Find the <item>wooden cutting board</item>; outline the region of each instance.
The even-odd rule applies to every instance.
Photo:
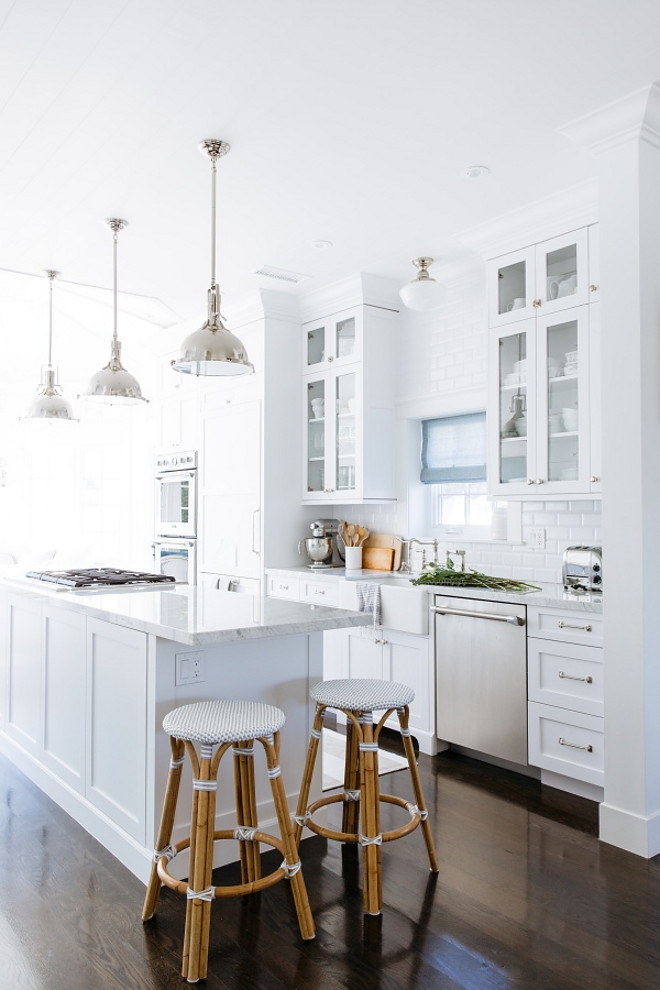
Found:
[[[371,533],[363,545],[363,560],[364,558],[364,549],[379,548],[390,548],[394,550],[393,561],[389,569],[396,571],[400,569],[402,548],[403,542],[401,537],[391,534],[381,534]]]
[[[362,549],[362,565],[363,569],[371,569],[384,571],[388,571],[392,569],[395,551],[393,547],[370,547],[365,544]]]

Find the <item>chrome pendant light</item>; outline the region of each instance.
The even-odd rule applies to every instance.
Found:
[[[121,345],[117,333],[117,255],[118,233],[127,225],[127,221],[110,217],[105,221],[113,232],[113,335],[111,345],[111,357],[109,363],[105,366],[90,379],[86,391],[81,395],[88,400],[94,400],[100,403],[129,405],[149,401],[142,394],[138,382],[121,364]]]
[[[59,272],[48,269],[45,273],[49,281],[49,310],[48,363],[42,370],[42,380],[37,389],[37,394],[28,407],[24,419],[45,420],[72,422],[77,422],[70,404],[64,397],[57,381],[57,369],[52,362],[53,298],[53,283]]]
[[[216,281],[216,186],[217,160],[229,152],[230,144],[217,139],[206,139],[200,145],[200,150],[210,158],[212,166],[211,223],[211,285],[208,291],[208,317],[202,327],[185,338],[182,345],[180,357],[172,362],[172,367],[175,371],[200,376],[223,376],[247,374],[254,371],[253,365],[249,362],[246,350],[241,341],[224,326],[220,310],[220,291]]]
[[[428,270],[434,259],[429,257],[420,257],[412,261],[414,266],[418,268],[418,273],[415,279],[401,288],[399,294],[404,304],[408,308],[419,311],[428,311],[436,308],[442,303],[444,295],[443,288],[430,274]]]

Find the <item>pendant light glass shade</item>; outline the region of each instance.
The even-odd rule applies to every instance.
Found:
[[[172,362],[173,370],[183,373],[208,376],[233,376],[251,373],[255,369],[248,359],[246,349],[240,340],[225,327],[220,312],[220,292],[216,280],[216,184],[217,160],[228,153],[231,145],[217,139],[207,139],[200,144],[200,150],[210,158],[212,163],[211,236],[211,285],[208,291],[208,312],[207,319],[201,328],[190,334],[183,342],[179,358]]]
[[[110,361],[90,379],[86,391],[81,394],[83,398],[101,403],[130,405],[149,401],[141,394],[141,389],[135,377],[124,368],[121,362],[121,346],[117,332],[117,254],[118,232],[127,226],[127,221],[111,218],[105,221],[113,232],[113,330]]]
[[[48,270],[46,274],[49,281],[49,336],[48,363],[42,370],[42,379],[37,389],[37,394],[28,406],[24,419],[61,421],[68,422],[77,422],[70,404],[64,397],[57,380],[57,369],[52,363],[52,334],[53,312],[53,283],[59,272]]]
[[[412,262],[418,269],[418,275],[409,283],[401,288],[399,294],[405,306],[410,309],[418,311],[427,311],[435,309],[442,303],[444,296],[443,287],[429,275],[428,268],[433,262],[433,258],[427,257],[419,257]]]

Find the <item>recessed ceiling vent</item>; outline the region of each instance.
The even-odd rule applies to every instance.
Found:
[[[304,280],[312,277],[312,276],[281,269],[271,266],[264,265],[253,274],[296,284]]]

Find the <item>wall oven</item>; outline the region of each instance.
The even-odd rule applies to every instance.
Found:
[[[178,537],[195,538],[197,534],[197,451],[178,451],[158,455],[156,462],[155,491],[155,537]]]
[[[193,585],[197,583],[196,540],[180,538],[156,538],[153,543],[155,572],[173,577],[177,583],[186,583]]]

